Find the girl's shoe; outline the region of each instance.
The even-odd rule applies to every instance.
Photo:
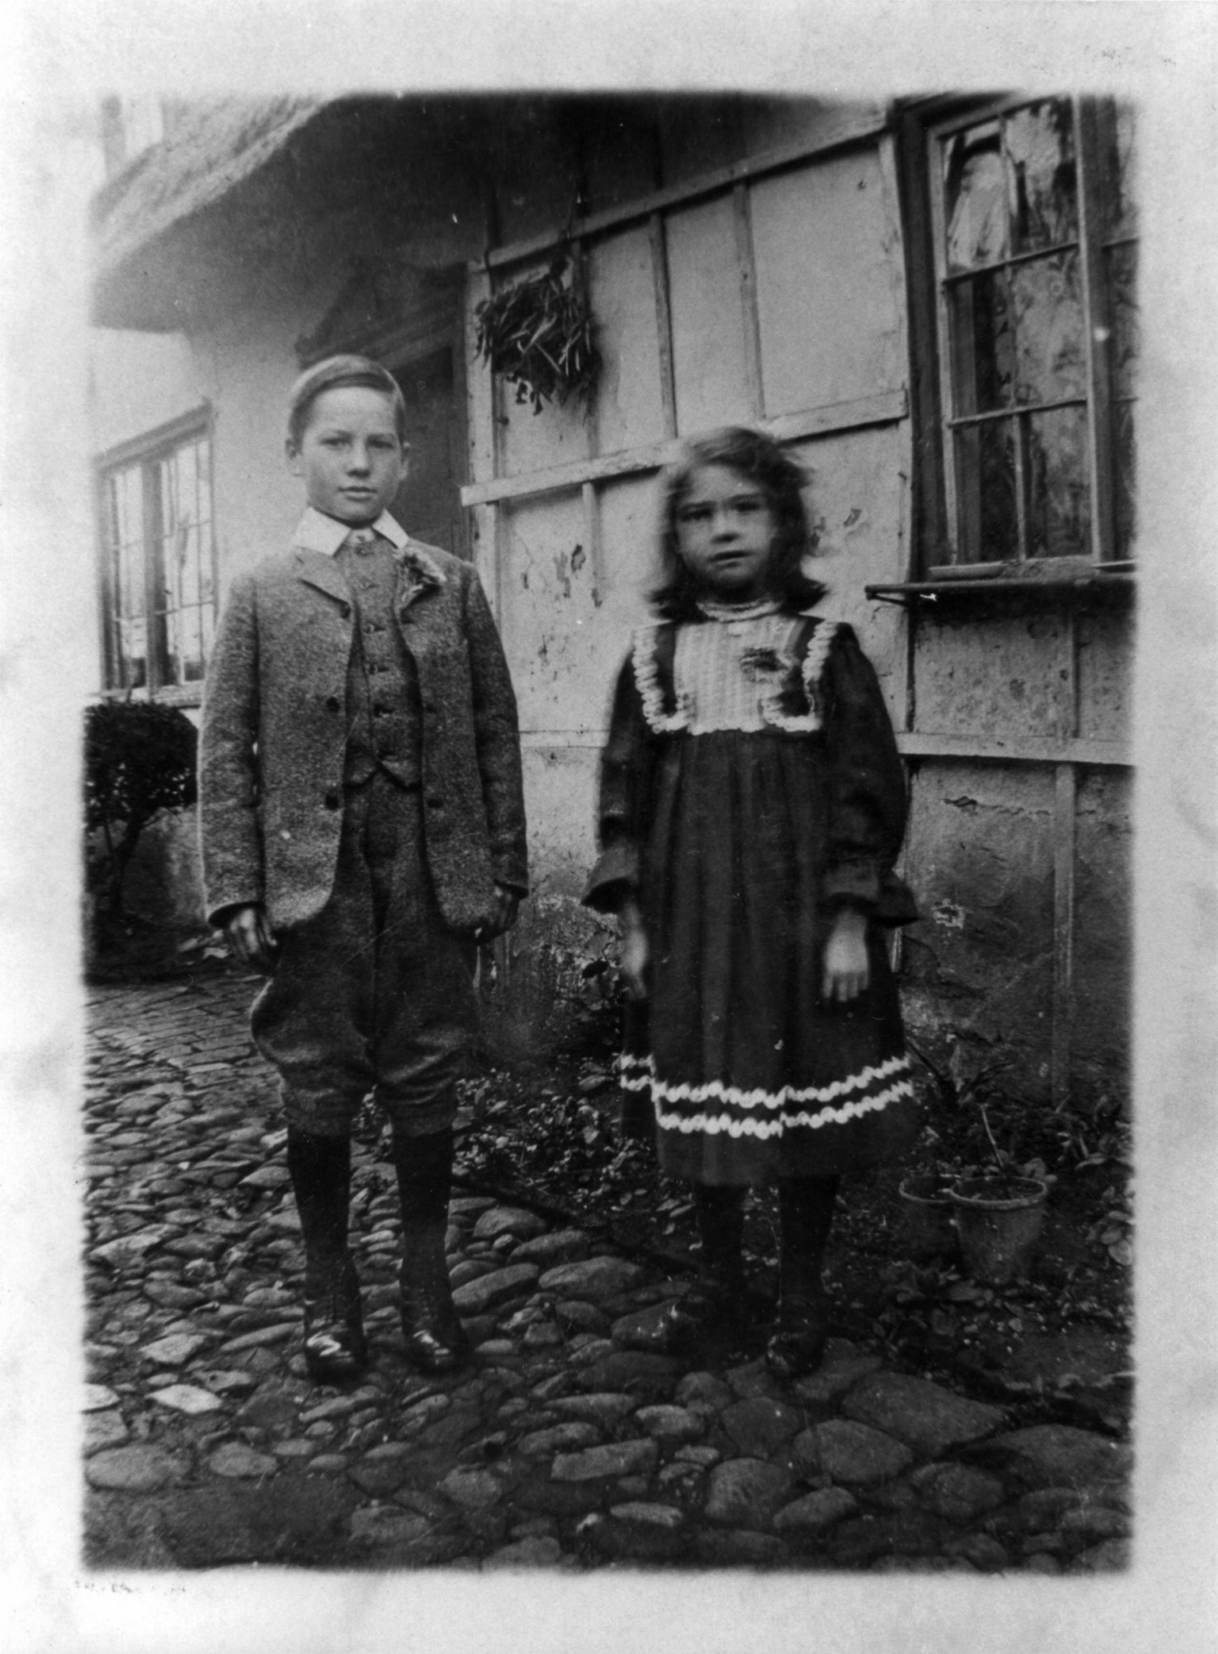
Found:
[[[765,1358],[768,1369],[778,1380],[789,1381],[807,1375],[819,1367],[823,1359],[828,1336],[828,1302],[825,1296],[803,1297],[787,1295],[781,1300],[778,1323],[767,1344]]]
[[[349,1257],[341,1266],[306,1280],[304,1307],[304,1353],[307,1370],[316,1383],[346,1384],[360,1375],[367,1363],[367,1348],[364,1332],[358,1279]]]

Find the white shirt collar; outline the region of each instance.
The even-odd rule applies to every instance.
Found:
[[[353,525],[346,524],[309,506],[304,512],[296,528],[292,542],[294,546],[331,556],[336,554],[352,530]],[[394,517],[386,510],[369,526],[392,543],[396,550],[401,550],[409,544],[409,537]]]

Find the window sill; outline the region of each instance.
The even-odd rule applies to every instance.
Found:
[[[919,581],[868,584],[863,588],[868,599],[930,607],[954,606],[958,603],[1006,608],[1029,600],[1036,602],[1130,600],[1136,586],[1135,569],[1131,562],[1058,573],[1031,573],[1018,577],[962,573],[945,577],[935,570],[937,577]]]
[[[129,699],[138,702],[152,701],[158,704],[174,706],[187,710],[201,708],[203,697],[203,683],[163,686],[150,693],[146,688],[127,689],[105,688],[99,692],[101,700],[120,701]]]

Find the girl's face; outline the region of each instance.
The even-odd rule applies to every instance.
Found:
[[[743,475],[722,465],[705,465],[694,472],[676,511],[677,545],[680,558],[707,595],[738,603],[751,602],[767,593],[771,552],[776,530],[773,514],[764,490]]]

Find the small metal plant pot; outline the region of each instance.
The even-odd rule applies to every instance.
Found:
[[[1025,1275],[1042,1227],[1049,1185],[1039,1178],[990,1175],[958,1180],[950,1190],[961,1254],[967,1274],[974,1279],[1000,1285]]]
[[[958,1249],[954,1207],[950,1195],[950,1185],[937,1173],[913,1173],[903,1179],[898,1188],[901,1217],[901,1236],[906,1256],[915,1261],[953,1257]]]

